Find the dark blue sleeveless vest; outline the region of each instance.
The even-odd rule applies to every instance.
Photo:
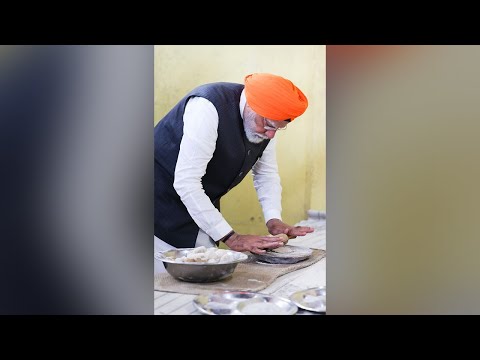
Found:
[[[154,232],[156,236],[173,246],[180,248],[194,247],[199,228],[191,217],[173,186],[175,169],[183,133],[183,117],[186,104],[191,97],[202,97],[208,99],[215,107],[219,115],[218,136],[215,150],[202,181],[205,192],[217,209],[219,209],[220,200],[227,192],[240,183],[261,155],[270,141],[266,140],[258,144],[250,143],[246,137],[239,108],[240,98],[244,85],[232,83],[220,82],[203,85],[193,90],[182,99],[156,126],[154,132]]]

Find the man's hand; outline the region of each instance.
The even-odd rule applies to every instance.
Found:
[[[273,235],[284,234],[288,235],[289,238],[294,238],[298,236],[304,236],[308,233],[314,232],[314,229],[310,227],[298,226],[291,226],[282,222],[281,220],[273,218],[275,219],[271,219],[266,223],[269,233]]]
[[[260,254],[265,253],[267,249],[274,249],[285,245],[281,237],[260,236],[252,235],[241,235],[235,233],[224,243],[232,250],[241,252],[244,251],[249,251],[253,253]]]

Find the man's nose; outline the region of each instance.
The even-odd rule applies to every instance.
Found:
[[[275,137],[276,133],[276,131],[271,130],[267,130],[265,133],[265,134],[269,139],[273,139]]]

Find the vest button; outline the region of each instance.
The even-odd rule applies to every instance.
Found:
[[[248,150],[247,155],[248,157],[251,153],[251,150]]]
[[[240,172],[238,176],[241,177],[243,174],[243,172]]]

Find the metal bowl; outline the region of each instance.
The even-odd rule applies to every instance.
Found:
[[[248,259],[247,255],[240,252],[229,250],[225,250],[240,257],[234,261],[219,263],[191,262],[176,262],[175,258],[186,256],[193,248],[184,248],[182,249],[176,249],[160,252],[155,255],[158,260],[162,261],[167,272],[176,279],[188,282],[202,283],[207,282],[213,282],[222,280],[232,275],[238,264]]]

